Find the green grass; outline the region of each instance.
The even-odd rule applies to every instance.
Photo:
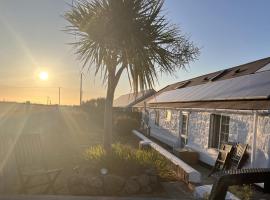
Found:
[[[252,190],[252,186],[250,185],[243,185],[241,186],[233,186],[229,187],[229,191],[234,194],[239,198],[243,200],[248,200],[252,199],[253,192]]]

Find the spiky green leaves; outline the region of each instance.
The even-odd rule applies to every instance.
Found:
[[[118,74],[122,72],[123,68],[127,70],[130,80],[135,91],[140,89],[151,88],[157,79],[159,71],[171,74],[175,72],[178,68],[183,67],[198,56],[199,51],[179,30],[175,25],[170,24],[162,13],[163,0],[81,0],[74,4],[69,12],[65,13],[65,17],[72,26],[67,27],[67,31],[78,36],[79,39],[73,44],[79,59],[83,61],[84,65],[95,66],[95,73],[102,72],[106,81],[108,71],[110,70],[115,73],[115,78],[118,70],[120,70]]]

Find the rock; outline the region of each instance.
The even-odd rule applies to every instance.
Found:
[[[150,183],[153,184],[157,184],[158,182],[158,177],[156,175],[152,175],[148,177],[150,178]]]
[[[103,181],[101,177],[99,176],[95,176],[97,177],[92,177],[88,178],[89,184],[89,191],[91,195],[99,195],[103,193]]]
[[[87,167],[82,168],[82,174],[86,175],[90,175],[94,173],[94,171],[93,167],[89,166],[85,166]]]
[[[142,192],[147,193],[151,193],[152,192],[152,188],[148,185],[142,188]]]
[[[138,180],[138,176],[132,176],[128,179],[135,180],[135,181]]]
[[[67,185],[69,192],[73,195],[87,195],[89,193],[88,180],[87,178],[80,175],[74,175],[70,177],[69,177],[67,181]]]
[[[125,184],[124,188],[124,192],[128,194],[135,194],[139,192],[140,190],[140,186],[138,182],[137,182],[133,179],[128,179]]]
[[[103,181],[104,179],[104,190],[106,194],[117,194],[122,190],[125,183],[125,181],[122,177],[114,175],[105,175]]]
[[[89,181],[90,186],[96,188],[102,188],[103,186],[103,181],[101,177],[99,176],[95,176],[97,177],[92,177],[88,179]]]
[[[144,174],[141,175],[137,177],[139,178],[137,180],[140,185],[142,188],[149,185],[150,183],[150,179],[148,175]]]
[[[157,175],[157,170],[153,168],[149,168],[151,169],[146,169],[145,172],[146,174],[151,176],[152,175]]]

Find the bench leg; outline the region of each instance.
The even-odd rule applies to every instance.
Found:
[[[56,193],[56,191],[54,186],[55,184],[55,182],[58,176],[60,175],[61,171],[58,171],[53,174],[47,174],[48,184],[47,188],[45,189],[45,193],[47,193],[51,190],[55,195]]]
[[[270,193],[270,181],[269,180],[265,182],[264,185],[264,192],[266,193]]]
[[[225,199],[227,192],[228,189],[228,185],[226,184],[224,184],[218,181],[213,185],[209,198],[209,200],[220,200]]]
[[[28,192],[28,184],[30,183],[31,179],[31,177],[20,175],[20,191],[18,191],[22,194],[27,194]]]

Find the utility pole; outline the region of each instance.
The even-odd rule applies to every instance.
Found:
[[[59,92],[58,96],[59,94],[59,104],[60,106],[61,93],[61,87],[57,88],[59,89],[58,93]]]
[[[80,80],[80,105],[82,105],[82,97],[83,93],[82,88],[82,82],[83,74],[81,71]]]
[[[50,98],[51,97],[47,96],[47,105],[49,105]]]

